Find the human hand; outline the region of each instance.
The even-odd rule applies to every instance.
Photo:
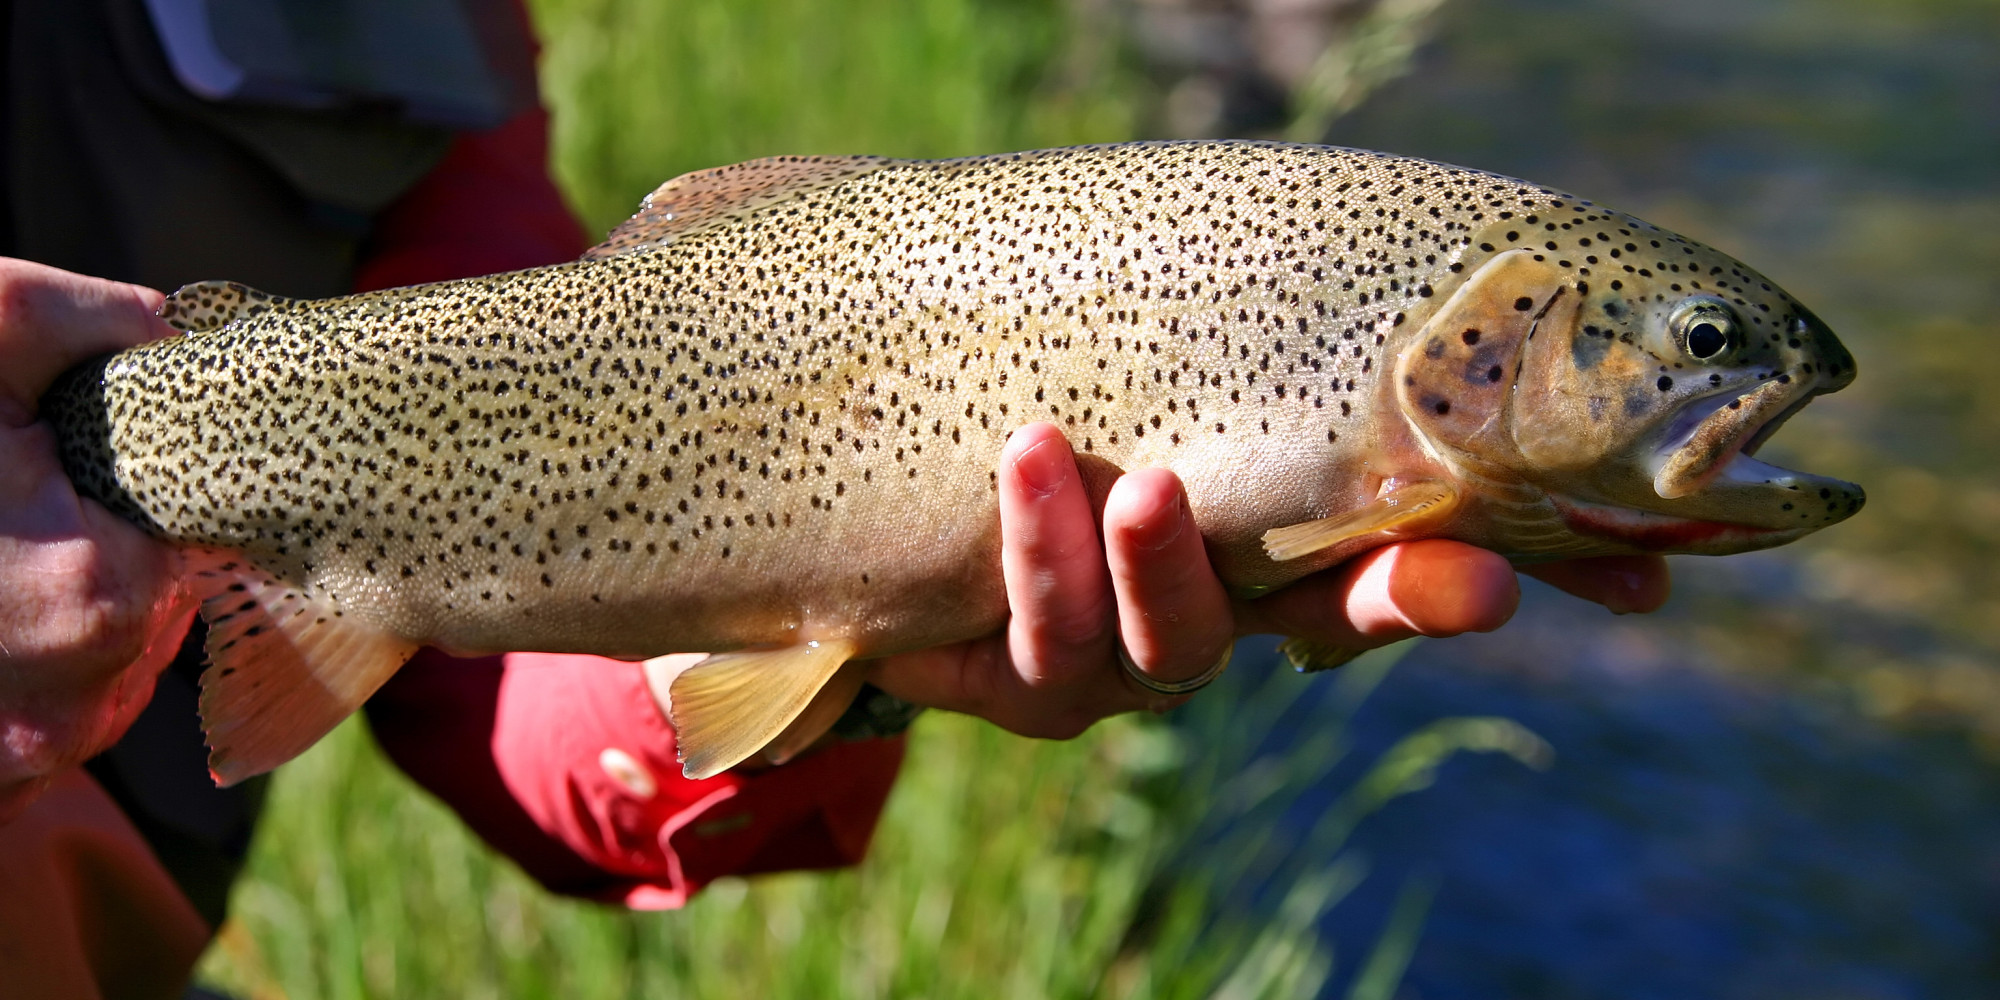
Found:
[[[1118,669],[1114,642],[1122,640],[1134,663],[1152,679],[1169,683],[1199,676],[1217,662],[1237,636],[1273,632],[1345,649],[1370,649],[1417,635],[1439,637],[1498,628],[1513,614],[1520,596],[1514,568],[1497,553],[1441,538],[1392,544],[1256,600],[1231,599],[1213,573],[1177,476],[1161,468],[1134,471],[1119,478],[1105,503],[1101,543],[1090,500],[1067,442],[1053,425],[1037,424],[1015,432],[1001,456],[999,474],[1004,564],[1011,619],[1003,635],[883,659],[871,682],[906,701],[983,717],[1020,734],[1051,738],[1072,738],[1105,716],[1140,709],[1163,710],[1186,700],[1149,693]],[[1663,558],[1644,556],[1564,561],[1526,570],[1554,586],[1618,612],[1652,611],[1668,596],[1668,574]]]
[[[36,421],[37,400],[62,371],[87,358],[174,333],[154,315],[164,297],[154,290],[80,276],[34,263],[0,258],[0,469],[0,650],[0,824],[18,815],[58,771],[87,759],[115,742],[150,698],[156,675],[170,662],[195,608],[174,587],[170,550],[74,490],[61,467],[51,428]]]

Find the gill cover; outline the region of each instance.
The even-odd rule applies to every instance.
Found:
[[[1507,415],[1525,349],[1543,328],[1550,331],[1542,340],[1563,338],[1574,315],[1577,296],[1562,268],[1530,251],[1513,249],[1484,263],[1439,309],[1397,361],[1396,387],[1401,410],[1434,446],[1450,446],[1460,459],[1474,455],[1496,460],[1511,453]]]
[[[1657,390],[1660,356],[1651,343],[1650,316],[1637,314],[1621,295],[1605,295],[1600,288],[1594,300],[1588,283],[1572,282],[1567,288],[1560,318],[1553,309],[1523,353],[1512,420],[1512,438],[1527,466],[1547,473],[1589,473],[1592,480],[1620,473],[1620,458],[1642,440],[1646,430],[1667,416],[1682,396]]]

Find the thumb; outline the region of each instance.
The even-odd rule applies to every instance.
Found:
[[[163,293],[139,286],[92,278],[29,262],[0,257],[0,417],[19,427],[32,419],[36,400],[61,372],[89,358],[174,334],[175,330],[154,314],[164,300]]]

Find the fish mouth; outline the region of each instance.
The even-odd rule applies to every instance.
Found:
[[[1694,401],[1669,427],[1665,444],[1654,453],[1653,489],[1667,505],[1602,503],[1571,496],[1550,495],[1566,526],[1579,534],[1613,541],[1640,552],[1728,554],[1782,545],[1852,515],[1865,500],[1861,488],[1851,483],[1784,469],[1756,459],[1753,453],[1818,393],[1813,385],[1779,375],[1769,378],[1738,394],[1721,393]]]
[[[1558,505],[1565,520],[1580,533],[1615,539],[1642,550],[1723,553],[1777,545],[1850,517],[1865,503],[1865,493],[1857,484],[1777,467],[1754,458],[1755,451],[1814,397],[1829,390],[1802,373],[1779,373],[1765,377],[1744,390],[1724,391],[1692,401],[1673,419],[1640,470],[1651,473],[1650,488],[1657,498],[1629,496],[1612,508],[1565,496]]]
[[[1665,445],[1655,453],[1653,488],[1662,499],[1675,500],[1700,492],[1729,472],[1731,479],[1746,480],[1757,474],[1797,475],[1751,458],[1757,449],[1816,395],[1813,384],[1782,374],[1770,377],[1740,395],[1718,394],[1693,401],[1668,428]]]

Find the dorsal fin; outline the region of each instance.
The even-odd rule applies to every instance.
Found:
[[[217,328],[238,319],[254,316],[289,303],[295,300],[269,294],[237,282],[213,280],[184,285],[166,298],[159,311],[160,317],[171,325],[186,332],[200,332]]]
[[[894,160],[870,156],[779,156],[691,172],[665,182],[643,200],[637,213],[613,230],[605,241],[585,252],[583,259],[601,259],[667,245],[711,226],[737,219],[758,209],[882,168]]]

